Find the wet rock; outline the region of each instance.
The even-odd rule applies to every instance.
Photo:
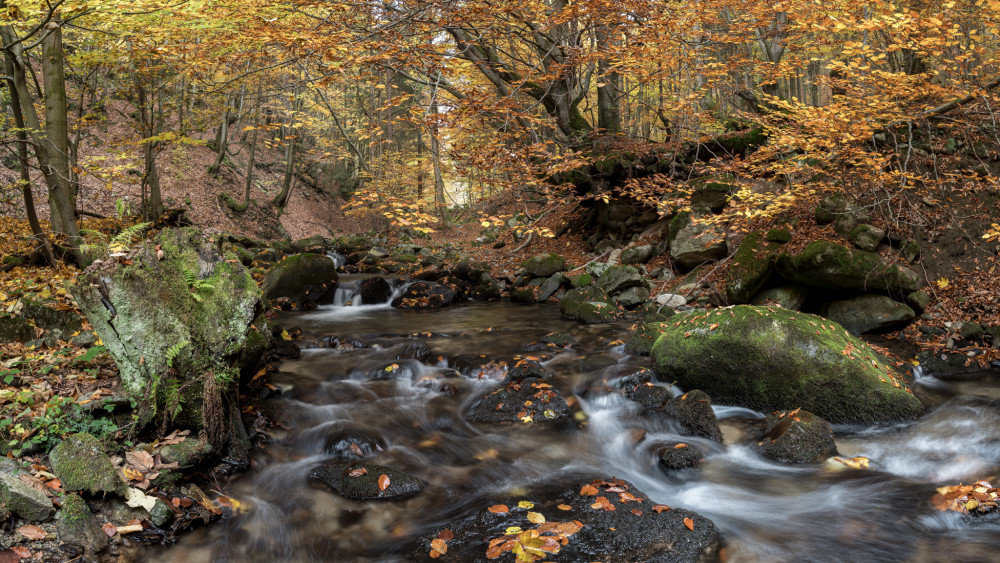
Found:
[[[725,239],[725,235],[714,226],[700,222],[689,212],[685,211],[677,214],[671,222],[668,237],[670,254],[675,262],[688,269],[692,269],[704,263],[725,258],[727,254]]]
[[[804,286],[797,285],[784,286],[766,289],[757,292],[750,301],[750,304],[759,306],[776,305],[788,310],[795,311],[801,309],[806,300],[809,295],[809,289]]]
[[[392,288],[388,282],[382,277],[372,277],[361,280],[359,293],[363,304],[377,304],[386,303],[392,294]]]
[[[561,273],[556,273],[547,279],[539,286],[536,299],[539,303],[547,300],[560,289],[563,283],[567,282],[567,278]]]
[[[92,556],[108,547],[108,537],[104,532],[84,500],[79,495],[69,494],[62,497],[62,505],[56,517],[56,528],[60,542],[66,544],[76,544],[83,547],[84,553]]]
[[[495,498],[483,504],[487,506],[507,506],[506,512],[491,512],[485,509],[465,516],[447,525],[455,538],[447,543],[447,561],[487,562],[487,549],[491,546],[512,545],[499,541],[513,526],[529,532],[523,537],[530,538],[532,529],[542,538],[551,538],[560,551],[545,558],[560,561],[600,561],[616,563],[636,562],[659,563],[715,560],[720,546],[720,534],[713,522],[696,513],[680,508],[657,505],[630,482],[612,478],[578,482],[569,488],[553,487],[529,491],[520,496]],[[431,542],[441,530],[433,530],[407,550],[407,561],[426,561],[431,550]],[[497,546],[496,558],[513,561],[514,557]],[[518,507],[520,501],[529,501],[531,508]],[[516,532],[507,538],[517,541],[520,537]],[[537,525],[538,515],[543,516],[546,522]]]
[[[458,295],[458,290],[442,284],[429,282],[415,282],[409,286],[405,292],[392,301],[392,307],[399,309],[436,309],[452,304]]]
[[[28,521],[44,521],[50,518],[54,509],[51,501],[42,493],[19,479],[15,474],[0,470],[0,520],[4,520],[4,515],[14,514]]]
[[[646,287],[641,286],[639,287],[631,287],[617,294],[613,299],[626,309],[632,309],[644,303],[649,299],[650,293]]]
[[[751,298],[761,287],[774,270],[774,263],[780,245],[768,242],[762,232],[754,232],[744,238],[734,255],[732,264],[729,270],[726,288],[727,297],[730,304],[745,303],[749,302]]]
[[[560,309],[563,316],[574,319],[581,323],[592,324],[612,322],[620,317],[618,306],[602,289],[594,286],[590,286],[583,288],[568,291],[560,303]]]
[[[701,390],[693,390],[679,396],[671,398],[663,407],[664,414],[676,419],[684,430],[689,435],[701,437],[721,442],[722,435],[718,420],[712,408],[709,396]]]
[[[479,278],[475,285],[469,293],[469,298],[479,301],[486,301],[499,300],[502,295],[501,285],[488,274],[482,274]]]
[[[510,296],[511,302],[524,304],[537,302],[538,287],[530,286],[522,287],[515,288],[510,291]]]
[[[573,288],[580,288],[588,286],[593,283],[593,276],[589,273],[583,273],[578,275],[568,277],[569,282]]]
[[[960,336],[964,339],[972,341],[977,341],[982,339],[985,335],[985,331],[982,326],[977,323],[968,321],[962,323],[959,332]]]
[[[923,285],[921,277],[915,272],[907,268],[886,262],[877,254],[860,250],[854,250],[829,241],[814,241],[797,254],[780,254],[777,260],[777,270],[784,277],[790,281],[811,287],[826,289],[861,290],[874,290],[904,293],[915,291]]]
[[[658,465],[664,472],[669,473],[686,469],[691,469],[700,467],[704,454],[696,447],[683,443],[675,443],[662,448],[659,450],[657,455]]]
[[[626,398],[647,408],[654,409],[660,408],[672,398],[673,394],[670,389],[651,383],[654,375],[651,370],[645,368],[621,378],[616,385],[620,393]]]
[[[295,252],[300,252],[312,251],[322,253],[326,252],[326,241],[322,235],[314,235],[309,237],[308,237],[291,242],[291,249]]]
[[[261,290],[266,298],[272,300],[285,296],[300,307],[308,307],[312,305],[332,303],[338,283],[338,276],[335,263],[325,255],[310,253],[303,253],[289,256],[271,268],[261,285]]]
[[[655,255],[656,251],[655,247],[652,245],[641,245],[628,248],[623,251],[620,259],[622,264],[628,265],[641,264],[647,263]]]
[[[105,452],[103,447],[95,437],[85,433],[79,433],[66,436],[50,453],[50,462],[53,472],[60,480],[64,489],[68,491],[83,491],[94,495],[108,493],[124,496],[127,486],[115,468],[110,458]]]
[[[426,362],[432,355],[432,351],[428,344],[422,340],[407,342],[401,349],[396,351],[395,359],[413,359],[422,362]]]
[[[489,266],[480,262],[473,262],[468,257],[458,262],[454,269],[454,273],[457,277],[475,284],[481,280],[481,278],[489,272]]]
[[[553,253],[537,255],[525,261],[522,265],[526,272],[533,277],[542,278],[547,278],[558,272],[565,270],[566,266],[566,261],[562,256]]]
[[[981,380],[991,368],[988,362],[985,367],[973,356],[969,356],[965,353],[961,352],[938,351],[938,352],[925,351],[917,354],[916,358],[924,374],[946,381],[972,381]]]
[[[508,371],[507,379],[512,382],[520,382],[529,379],[544,381],[551,380],[554,376],[552,372],[538,362],[533,360],[521,359]]]
[[[163,464],[177,463],[178,467],[182,469],[196,465],[202,461],[213,452],[212,447],[205,437],[197,437],[190,436],[176,444],[170,444],[162,446],[159,450],[160,458]]]
[[[920,402],[907,390],[904,376],[867,345],[831,321],[816,316],[774,308],[741,306],[722,311],[684,313],[674,317],[654,346],[652,353],[654,367],[660,380],[676,382],[682,388],[701,389],[719,403],[746,407],[765,412],[802,407],[827,420],[838,423],[863,423],[914,418],[922,412]]]
[[[924,291],[917,291],[907,294],[906,299],[907,303],[917,311],[920,312],[924,311],[931,302],[931,295]]]
[[[874,251],[885,237],[886,230],[867,224],[859,224],[851,230],[847,237],[850,242],[859,249],[867,251]]]
[[[0,343],[21,342],[26,342],[34,337],[35,333],[34,329],[29,322],[20,317],[8,316],[0,316]]]
[[[516,423],[520,426],[527,424],[541,424],[562,423],[568,421],[570,412],[565,400],[551,385],[535,380],[529,380],[522,382],[510,382],[484,395],[474,402],[469,411],[469,418],[477,422],[493,424],[505,424]]]
[[[384,466],[367,463],[355,463],[351,464],[326,464],[319,466],[310,472],[309,479],[324,484],[332,491],[348,499],[360,501],[385,500],[391,501],[407,499],[420,493],[426,486],[425,482],[409,474]],[[388,481],[388,486],[384,487],[385,483],[385,477]]]
[[[550,343],[562,347],[570,347],[575,345],[579,342],[573,336],[561,333],[549,333],[541,338],[540,341],[546,343]]]
[[[809,463],[823,460],[837,452],[831,425],[826,421],[807,411],[796,409],[792,411],[783,411],[770,415],[764,420],[761,435],[758,439],[757,449],[765,458],[784,463]]]
[[[324,440],[324,453],[331,455],[344,460],[357,461],[371,457],[386,448],[386,443],[383,437],[373,429],[349,423],[338,423],[328,428]]]
[[[834,301],[826,304],[821,311],[822,316],[838,323],[853,334],[860,334],[905,324],[914,319],[916,315],[914,311],[906,305],[895,301],[888,297],[880,295],[866,294],[851,299]]]

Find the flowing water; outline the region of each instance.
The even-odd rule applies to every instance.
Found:
[[[226,521],[187,534],[174,546],[148,551],[149,559],[160,562],[245,561],[404,561],[398,547],[417,536],[433,534],[463,515],[480,511],[505,494],[537,484],[576,483],[579,477],[620,477],[632,482],[655,502],[693,510],[713,520],[722,531],[729,561],[1000,561],[1000,523],[936,511],[928,502],[936,487],[997,474],[1000,463],[1000,403],[971,399],[974,395],[997,397],[998,387],[980,383],[943,389],[952,398],[913,422],[865,427],[836,427],[838,449],[842,455],[870,457],[873,471],[848,470],[837,464],[787,465],[770,462],[739,442],[750,420],[763,415],[738,407],[716,406],[727,445],[681,434],[672,422],[643,416],[637,407],[601,384],[650,364],[648,358],[628,358],[619,341],[629,337],[628,324],[585,326],[561,319],[557,306],[469,303],[435,311],[396,311],[386,304],[362,305],[347,282],[337,305],[283,319],[302,328],[305,342],[362,340],[368,348],[345,346],[306,349],[299,360],[283,362],[275,382],[284,393],[268,405],[286,427],[274,433],[275,441],[256,455],[256,468],[228,483],[229,493],[250,508]],[[464,414],[472,401],[497,385],[500,368],[469,368],[490,359],[509,360],[525,345],[553,331],[574,336],[579,344],[547,356],[546,366],[558,375],[552,384],[567,397],[575,396],[587,419],[583,428],[489,427],[469,422]],[[333,459],[324,450],[330,437],[346,427],[381,436],[387,446],[371,460],[416,475],[430,484],[422,494],[402,502],[362,503],[347,500],[308,483],[309,470]],[[656,447],[678,440],[697,446],[706,454],[701,470],[668,476],[656,466]],[[434,352],[424,363],[394,359],[403,346],[420,339]],[[370,379],[388,364],[397,363],[393,379]],[[643,429],[646,437],[636,444],[635,429]]]

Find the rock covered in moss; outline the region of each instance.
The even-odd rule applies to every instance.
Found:
[[[547,278],[558,272],[565,270],[566,266],[566,260],[562,256],[552,253],[547,254],[539,254],[523,262],[522,266],[531,277]]]
[[[773,305],[779,306],[785,309],[794,311],[801,309],[809,295],[809,289],[801,285],[787,285],[762,290],[756,293],[750,301],[750,304],[766,306]]]
[[[70,494],[62,497],[62,505],[56,517],[56,525],[59,541],[65,544],[76,544],[82,546],[85,554],[91,556],[105,549],[108,544],[108,537],[104,532],[84,500],[78,495]]]
[[[51,517],[53,510],[52,502],[42,493],[25,483],[14,474],[4,471],[0,471],[0,520],[6,519],[6,515],[14,514],[28,521],[42,521],[47,520]]]
[[[629,288],[636,287],[643,287],[647,284],[638,269],[634,266],[611,265],[601,275],[598,281],[598,286],[602,289],[609,295],[614,295]]]
[[[778,244],[768,242],[763,233],[755,232],[745,236],[734,255],[729,269],[726,288],[729,304],[745,303],[749,302],[751,298],[761,287],[774,270],[774,262],[780,248]]]
[[[842,194],[827,194],[820,202],[815,209],[815,219],[818,224],[826,224],[831,223],[846,212],[849,204],[847,197]]]
[[[905,267],[885,262],[878,254],[860,250],[851,249],[830,241],[814,241],[797,254],[782,253],[777,260],[777,270],[785,278],[796,283],[824,289],[867,290],[887,291],[897,293],[907,293],[919,289],[922,285],[922,280],[917,273]]]
[[[836,454],[836,446],[831,426],[827,421],[807,411],[796,409],[792,411],[782,411],[771,414],[763,422],[762,430],[756,446],[761,455],[769,459],[784,463],[807,463],[819,461]]]
[[[485,394],[475,401],[469,408],[469,418],[478,422],[493,424],[546,424],[567,422],[569,418],[569,407],[560,393],[550,385],[541,381],[533,379],[529,380],[511,382]]]
[[[655,255],[656,251],[655,247],[652,245],[641,245],[637,246],[631,247],[624,249],[620,258],[622,264],[628,265],[639,264],[645,264]]]
[[[19,342],[26,342],[34,337],[35,333],[33,328],[29,322],[21,317],[13,316],[0,316],[0,343]]]
[[[654,367],[660,380],[675,381],[680,387],[705,390],[717,403],[742,406],[765,412],[802,407],[829,421],[839,423],[866,423],[914,418],[922,412],[921,404],[908,390],[904,377],[866,344],[835,323],[817,316],[767,307],[737,306],[728,309],[713,311],[696,311],[675,316],[654,346],[652,353]]]
[[[385,466],[367,463],[354,463],[352,464],[327,464],[319,466],[310,472],[309,479],[324,484],[334,492],[348,499],[360,501],[385,500],[403,500],[419,494],[426,486],[425,482],[409,474]]]
[[[109,493],[124,496],[127,487],[100,442],[94,436],[84,433],[78,433],[67,436],[50,452],[50,464],[55,475],[59,478],[63,488],[69,491],[83,491],[93,495]]]
[[[312,253],[302,253],[287,257],[271,268],[261,285],[264,296],[271,300],[284,296],[300,307],[332,303],[338,283],[338,276],[335,263],[325,255]]]
[[[220,447],[234,434],[228,431],[235,417],[228,411],[239,404],[234,385],[239,376],[238,367],[253,321],[262,310],[260,288],[227,245],[194,228],[165,229],[155,241],[147,241],[129,251],[128,260],[92,264],[80,275],[72,293],[118,366],[123,392],[140,405],[140,422],[148,422],[155,414],[169,411],[176,421],[194,428],[208,428]]]
[[[687,434],[721,442],[722,435],[718,420],[712,408],[710,397],[704,392],[700,390],[693,390],[671,399],[663,405],[663,413],[677,420]]]
[[[773,243],[784,244],[791,241],[792,235],[791,231],[785,228],[775,228],[769,230],[766,234],[766,240]]]
[[[916,314],[909,306],[882,295],[866,294],[849,299],[833,301],[825,305],[820,312],[823,316],[838,323],[853,334],[861,334],[904,324],[914,319]]]
[[[620,312],[617,304],[601,288],[594,286],[589,286],[584,288],[574,289],[567,292],[560,302],[560,309],[563,316],[587,324],[593,324],[611,322],[620,318]]]
[[[82,329],[82,317],[72,310],[61,310],[48,306],[48,303],[28,298],[22,298],[21,316],[34,322],[35,326],[48,330],[60,330],[67,335]]]
[[[632,336],[625,344],[625,352],[631,354],[645,356],[650,355],[653,346],[663,330],[669,325],[665,322],[648,322],[640,325],[634,332]]]
[[[677,263],[686,268],[691,269],[704,263],[725,258],[727,253],[724,233],[713,226],[700,221],[689,212],[685,211],[677,214],[671,222],[668,237],[670,255]]]
[[[867,224],[859,224],[853,228],[847,236],[848,240],[859,249],[867,251],[874,251],[885,237],[886,230]]]

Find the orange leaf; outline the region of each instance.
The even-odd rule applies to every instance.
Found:
[[[492,513],[503,514],[509,512],[509,508],[505,505],[501,504],[490,506],[487,510]]]
[[[660,513],[661,513],[665,511],[670,510],[670,507],[666,505],[661,504],[657,504],[652,507],[652,508],[655,512]]]
[[[437,537],[442,540],[446,542],[452,540],[454,537],[454,533],[449,529],[444,529],[439,533]]]
[[[585,485],[581,488],[580,495],[583,496],[594,496],[598,494],[599,490],[592,485]]]
[[[47,534],[43,529],[33,525],[25,525],[17,529],[18,533],[30,540],[41,540],[46,538]]]
[[[386,490],[390,485],[390,479],[386,474],[381,474],[378,479],[378,483],[380,491]]]
[[[117,527],[112,523],[104,523],[101,527],[105,534],[110,537],[114,537],[117,533]]]
[[[569,505],[564,504],[560,504],[556,506],[559,510],[568,511],[572,509],[573,508]]]
[[[19,557],[25,559],[31,557],[31,551],[23,547],[18,546],[9,548]]]
[[[445,541],[438,538],[431,540],[432,553],[436,551],[442,554],[446,554],[448,549],[447,545]]]
[[[692,519],[690,518],[685,518],[683,522],[686,527],[693,532],[694,528],[694,523]]]
[[[367,474],[367,470],[364,468],[356,468],[348,472],[349,477],[359,477]],[[384,488],[380,489],[384,491]],[[380,485],[381,487],[381,482]]]

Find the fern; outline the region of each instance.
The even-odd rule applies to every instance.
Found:
[[[112,238],[108,246],[109,252],[122,252],[127,249],[136,235],[152,225],[148,222],[143,222],[131,226],[123,230]]]
[[[202,300],[201,296],[197,293],[198,291],[214,289],[215,283],[208,279],[199,279],[196,273],[187,269],[183,269],[182,274],[187,285],[191,292],[192,297],[200,303]]]
[[[176,343],[169,348],[168,349],[165,354],[166,363],[168,367],[173,367],[173,362],[182,349],[189,344],[189,341],[185,340]]]
[[[169,415],[171,420],[175,420],[182,410],[181,403],[181,383],[179,379],[175,378],[170,378],[167,382],[164,392],[164,405],[165,409]]]

